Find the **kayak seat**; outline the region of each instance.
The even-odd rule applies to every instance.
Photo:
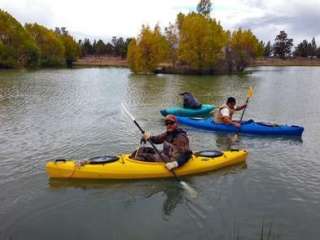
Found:
[[[241,150],[237,149],[229,149],[229,151],[234,152],[239,152]]]
[[[216,150],[205,150],[201,151],[194,153],[195,156],[208,157],[212,158],[219,157],[223,155],[223,152]]]
[[[64,159],[56,159],[55,162],[66,162],[68,160]]]
[[[184,104],[183,108],[188,109],[201,109],[202,108],[202,104],[200,104],[196,106],[190,106],[186,105],[186,107]]]
[[[242,121],[241,123],[242,125],[246,124],[250,124],[254,122],[254,120],[252,119],[248,119],[250,120]]]
[[[89,164],[102,164],[111,163],[116,161],[119,160],[119,157],[115,156],[106,155],[104,156],[100,156],[92,158],[91,157],[88,161]]]
[[[262,122],[257,122],[257,124],[268,127],[279,127],[279,125],[277,124]]]
[[[190,117],[190,119],[195,120],[205,120],[205,118],[201,117]]]

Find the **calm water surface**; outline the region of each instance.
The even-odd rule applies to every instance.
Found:
[[[0,239],[182,239],[261,239],[262,234],[265,239],[319,239],[320,207],[320,152],[319,148],[320,138],[320,67],[266,67],[252,69],[252,73],[244,76],[178,76],[174,75],[134,76],[126,69],[108,68],[97,68],[68,70],[6,71],[0,73]],[[293,138],[241,136],[238,142],[232,143],[229,136],[187,128],[193,150],[240,148],[248,149],[250,153],[245,166],[238,166],[198,176],[183,178],[200,193],[197,199],[190,199],[174,180],[108,181],[59,181],[48,180],[44,168],[47,160],[61,158],[82,159],[101,155],[130,152],[137,148],[140,137],[139,132],[120,108],[120,103],[125,102],[141,125],[153,133],[160,133],[164,128],[159,112],[161,108],[175,105],[181,102],[177,94],[183,91],[192,91],[197,98],[204,103],[222,104],[228,96],[234,96],[241,102],[245,101],[247,88],[253,85],[255,94],[245,114],[245,118],[281,123],[303,125],[305,129],[302,139]]]

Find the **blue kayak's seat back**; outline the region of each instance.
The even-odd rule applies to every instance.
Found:
[[[280,127],[280,125],[272,123],[262,122],[256,122],[256,124],[267,127]]]
[[[248,119],[250,120],[242,121],[241,124],[251,124],[255,122],[253,119]]]

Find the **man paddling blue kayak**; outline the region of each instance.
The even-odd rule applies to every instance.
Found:
[[[236,99],[233,97],[229,97],[224,105],[220,106],[214,113],[214,120],[217,124],[218,123],[230,124],[238,128],[240,128],[240,122],[238,121],[232,120],[232,117],[235,111],[240,111],[246,108],[247,104],[245,104],[240,106],[236,106]]]

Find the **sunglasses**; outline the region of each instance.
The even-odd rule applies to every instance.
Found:
[[[177,122],[169,121],[165,121],[165,125],[167,126],[169,125],[173,125]]]

